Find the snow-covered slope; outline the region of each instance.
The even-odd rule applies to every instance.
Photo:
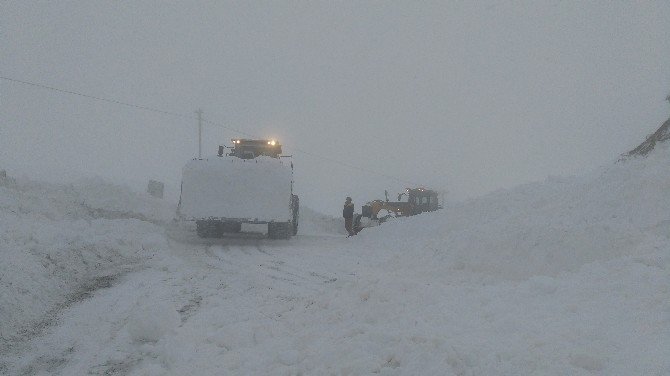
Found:
[[[100,278],[118,274],[127,269],[132,269],[134,261],[139,257],[147,257],[152,251],[165,244],[161,229],[149,221],[159,223],[169,220],[174,212],[170,205],[150,197],[131,193],[128,189],[110,184],[98,179],[82,180],[67,186],[36,182],[22,179],[0,178],[0,303],[0,345],[6,345],[10,338],[32,333],[41,326],[38,322],[50,319],[49,312],[61,307],[101,282]]]
[[[637,147],[624,155],[622,159],[629,158],[627,157],[646,156],[650,152],[655,149],[656,144],[666,142],[670,139],[670,118],[661,125],[657,131],[647,137],[645,141],[643,142]]]
[[[657,150],[646,158],[634,158],[601,168],[585,176],[564,178],[549,178],[546,182],[523,185],[510,190],[499,191],[466,203],[451,206],[442,211],[401,220],[361,233],[361,240],[395,250],[413,250],[406,253],[406,263],[415,263],[418,256],[429,258],[439,271],[457,271],[480,272],[489,277],[520,280],[536,275],[555,276],[562,272],[577,271],[581,266],[594,261],[604,261],[628,255],[638,255],[666,240],[670,230],[670,143],[657,145]]]

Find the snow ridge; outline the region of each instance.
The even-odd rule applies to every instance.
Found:
[[[624,155],[624,157],[639,156],[645,156],[654,149],[657,143],[664,142],[670,139],[670,119],[668,119],[658,130],[651,135],[647,137],[647,139],[637,147]]]
[[[165,244],[161,229],[149,222],[165,222],[169,208],[157,200],[132,193],[128,190],[105,182],[100,179],[87,179],[68,186],[36,182],[22,179],[2,178],[0,182],[0,299],[0,352],[15,339],[32,335],[53,312],[75,300],[84,292],[93,288],[103,280],[136,267],[138,261]]]
[[[564,178],[551,177],[544,182],[524,185],[510,190],[502,190],[468,202],[450,206],[442,211],[397,221],[360,234],[372,243],[380,243],[391,249],[418,249],[421,255],[438,260],[435,268],[475,272],[501,279],[519,280],[538,275],[554,276],[566,272],[575,272],[585,264],[636,254],[647,245],[668,236],[670,216],[670,156],[670,144],[657,144],[657,150],[644,158],[632,158],[623,164],[619,163],[603,167],[585,176]],[[412,252],[405,261],[412,264],[418,255]]]

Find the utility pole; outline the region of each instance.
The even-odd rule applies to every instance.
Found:
[[[195,112],[198,116],[198,159],[202,159],[202,114],[203,110],[199,109]]]

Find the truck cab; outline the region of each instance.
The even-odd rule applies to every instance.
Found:
[[[434,211],[439,209],[438,198],[437,192],[423,188],[419,188],[411,189],[408,188],[406,191],[408,196],[408,202],[412,203],[411,215],[421,214],[419,213]]]
[[[279,158],[282,152],[282,145],[275,140],[270,139],[266,140],[236,139],[231,139],[232,143],[231,152],[227,155],[244,159],[253,159],[260,156],[267,156],[275,158]],[[219,156],[222,156],[223,147],[220,147],[219,152]]]

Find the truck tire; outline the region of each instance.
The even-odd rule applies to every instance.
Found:
[[[297,216],[291,224],[292,230],[292,235],[295,236],[297,235],[298,231],[298,219]]]
[[[215,237],[219,236],[219,227],[216,222],[207,220],[202,221],[196,221],[197,235],[202,238],[208,238]]]
[[[237,233],[241,232],[242,224],[238,222],[223,222],[220,227],[221,234],[226,233]]]
[[[296,195],[292,195],[292,235],[296,236],[298,232],[299,218],[299,197]]]
[[[292,227],[292,222],[269,222],[268,225],[268,237],[271,239],[290,239],[293,231]]]

